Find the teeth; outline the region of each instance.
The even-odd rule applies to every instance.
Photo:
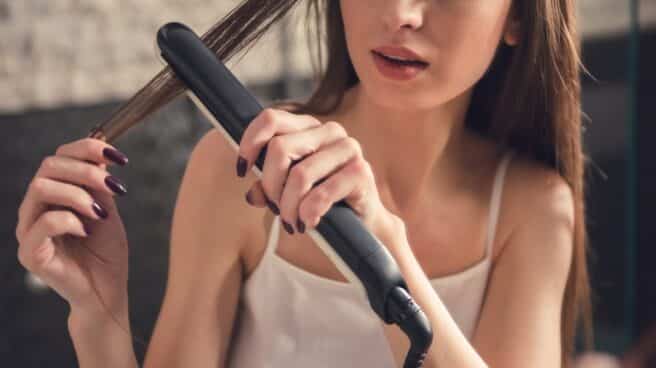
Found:
[[[386,57],[393,60],[400,61],[413,61],[409,59],[405,59],[397,57],[387,55],[383,55]]]
[[[412,64],[418,64],[425,65],[426,63],[422,61],[408,59],[400,58],[402,57],[391,56],[381,53],[376,53],[380,56],[390,60],[396,62],[409,65]]]

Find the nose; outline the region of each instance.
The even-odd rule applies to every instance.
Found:
[[[383,16],[384,23],[389,30],[393,32],[402,29],[418,30],[423,24],[424,20],[424,10],[423,1],[409,0],[391,0],[389,1],[382,1],[385,5]]]

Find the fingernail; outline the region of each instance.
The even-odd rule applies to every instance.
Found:
[[[118,194],[123,195],[127,193],[127,190],[123,184],[117,177],[110,175],[105,178],[105,184],[113,191]]]
[[[107,147],[103,149],[103,155],[107,158],[116,163],[122,166],[126,164],[128,160],[127,156],[119,151],[109,147]]]
[[[248,203],[253,206],[254,204],[251,197],[251,193],[250,190],[246,192],[245,198]]]
[[[297,221],[297,228],[300,234],[305,232],[305,225],[302,220],[301,221],[300,218]]]
[[[279,215],[279,210],[275,203],[274,203],[265,196],[266,201],[267,205],[270,209],[275,215]]]
[[[98,203],[94,201],[92,205],[92,207],[95,213],[100,217],[104,219],[108,217],[108,214],[106,210]]]
[[[282,221],[283,225],[285,229],[289,234],[293,234],[294,233],[293,229],[290,224],[283,220]]]
[[[239,156],[237,163],[237,175],[240,177],[244,177],[246,172],[247,162],[243,157]]]

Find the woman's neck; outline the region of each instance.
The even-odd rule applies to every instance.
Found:
[[[422,197],[429,190],[435,190],[436,183],[447,185],[454,181],[447,180],[457,174],[468,156],[475,155],[474,151],[480,148],[473,144],[472,133],[465,129],[464,120],[470,97],[469,92],[463,94],[448,103],[431,110],[404,110],[392,109],[376,104],[358,84],[346,92],[343,102],[332,118],[340,122],[352,137],[360,141],[365,159],[369,162],[376,175],[377,186],[382,195],[388,194],[396,212],[400,214],[410,214],[422,204]]]

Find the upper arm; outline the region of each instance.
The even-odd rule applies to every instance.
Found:
[[[524,180],[524,191],[516,199],[520,205],[517,219],[492,270],[478,326],[473,339],[473,345],[490,367],[560,367],[561,349],[561,309],[572,256],[573,244],[574,204],[571,190],[565,181],[554,172],[547,173],[543,171],[533,177],[528,184]]]
[[[216,129],[212,129],[199,142],[191,153],[179,190],[172,222],[168,277],[164,301],[147,351],[145,367],[181,366],[198,367],[219,367],[223,366],[232,331],[241,284],[242,272],[240,255],[245,225],[242,216],[235,216],[235,212],[244,206],[243,194],[247,189],[248,183],[234,174],[236,154]]]

